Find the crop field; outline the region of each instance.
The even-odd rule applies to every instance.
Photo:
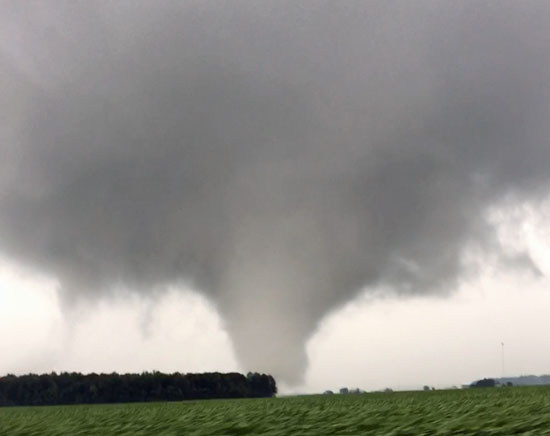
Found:
[[[191,401],[187,402],[35,407],[12,407],[0,408],[0,436],[105,435],[392,435],[396,436],[417,435],[550,435],[550,387],[522,388],[513,387],[443,391],[380,393],[353,395],[305,396],[265,399]]]

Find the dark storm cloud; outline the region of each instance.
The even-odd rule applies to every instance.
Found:
[[[182,281],[190,282],[214,302],[224,319],[243,367],[271,372],[291,382],[299,380],[307,364],[303,346],[322,316],[369,286],[384,285],[399,292],[422,293],[450,287],[461,275],[463,248],[471,241],[490,241],[492,235],[483,214],[507,195],[529,200],[547,193],[549,175],[550,55],[550,9],[545,2],[348,2],[23,2],[10,1],[1,3],[1,80],[0,247],[6,254],[58,276],[65,301],[108,294],[120,284],[143,293]]]

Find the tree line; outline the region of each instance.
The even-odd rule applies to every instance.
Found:
[[[71,373],[31,374],[19,376],[9,375],[0,378],[0,406],[33,405],[57,405],[162,401],[176,401],[196,399],[209,399],[259,397],[273,397],[277,391],[276,382],[272,376],[258,373],[249,373],[245,376],[239,373],[167,374],[155,371],[138,374],[91,374]]]

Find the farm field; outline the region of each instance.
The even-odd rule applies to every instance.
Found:
[[[396,436],[431,435],[550,435],[550,387],[518,388],[520,387],[444,391],[379,393],[357,395],[305,396],[267,399],[225,400],[211,400],[165,403],[141,403],[129,404],[0,408],[0,436],[105,435],[362,435],[392,435]]]

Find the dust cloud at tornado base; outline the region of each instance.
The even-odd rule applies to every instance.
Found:
[[[499,248],[486,211],[504,201],[536,203],[548,194],[550,90],[549,68],[550,8],[545,2],[422,2],[411,5],[400,2],[156,2],[154,8],[147,2],[44,2],[33,4],[1,2],[0,64],[2,109],[0,180],[0,249],[6,256],[57,277],[64,306],[113,296],[121,286],[145,295],[179,283],[186,283],[206,296],[221,314],[243,368],[269,372],[289,383],[299,383],[308,364],[303,346],[324,316],[364,291],[376,287],[407,295],[450,291],[466,272],[463,253],[471,244],[493,252]]]

